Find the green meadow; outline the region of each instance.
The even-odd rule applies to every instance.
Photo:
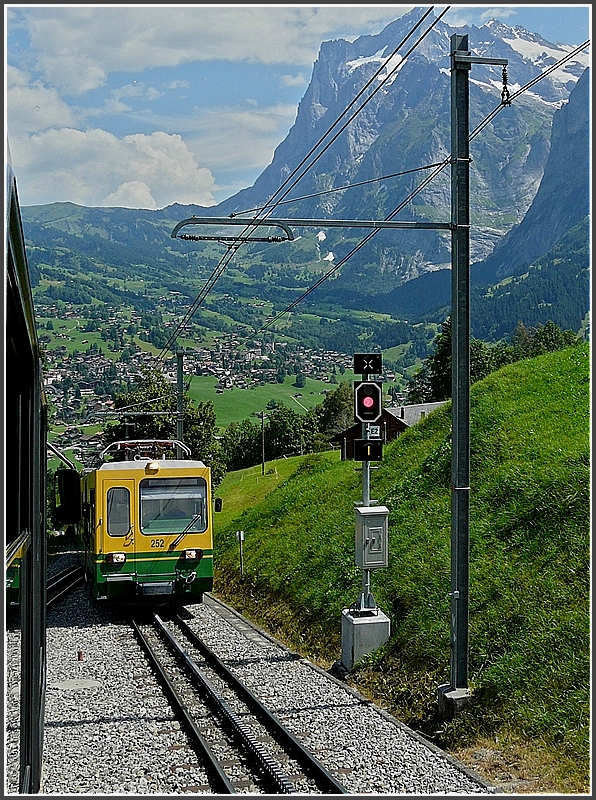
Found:
[[[261,412],[267,413],[267,404],[272,400],[279,404],[283,404],[298,413],[303,413],[323,403],[327,392],[336,390],[339,384],[333,384],[323,381],[306,378],[305,386],[301,388],[295,386],[296,375],[288,375],[283,384],[270,383],[244,389],[236,387],[225,389],[220,393],[216,392],[217,378],[210,376],[192,376],[188,393],[194,402],[212,401],[219,428],[227,428],[231,421],[239,423],[245,419],[257,415],[253,421],[258,424]],[[346,371],[345,376],[337,375],[337,381],[350,381],[354,378],[352,371]]]
[[[503,782],[504,772],[518,778],[530,793],[587,793],[590,777],[590,381],[588,344],[508,365],[471,387],[470,591],[470,702],[450,723],[437,716],[437,687],[449,681],[450,635],[450,404],[436,411],[384,449],[384,459],[371,474],[371,497],[389,508],[389,567],[373,571],[372,588],[376,601],[391,620],[391,638],[381,649],[364,657],[347,677],[348,682],[436,744],[491,778]],[[268,463],[263,476],[261,466],[226,475],[218,490],[224,509],[216,518],[216,593],[306,657],[327,669],[341,657],[341,611],[358,600],[362,576],[354,561],[354,504],[362,499],[359,463],[339,460],[338,453],[323,453]],[[244,580],[240,580],[237,530],[244,530]]]

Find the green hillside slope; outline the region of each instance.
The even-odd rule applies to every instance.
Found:
[[[441,746],[455,751],[487,741],[495,749],[520,747],[528,770],[535,772],[529,791],[586,791],[589,770],[590,588],[589,563],[590,521],[589,466],[589,349],[583,345],[510,365],[472,386],[471,421],[470,602],[470,683],[474,698],[452,723],[440,724],[436,717],[436,687],[449,680],[450,498],[450,406],[441,408],[384,449],[384,459],[371,476],[371,496],[389,507],[389,568],[373,572],[372,590],[379,606],[391,617],[391,641],[358,664],[348,680],[376,699],[406,723],[424,732]],[[224,515],[216,529],[216,592],[295,648],[327,668],[341,656],[341,610],[358,600],[362,573],[354,564],[354,503],[362,499],[359,464],[321,456],[297,458],[287,478],[272,473],[256,476],[255,469],[226,477],[218,492],[235,511]],[[244,530],[244,581],[240,580],[236,530]],[[255,479],[261,480],[261,494],[252,495]],[[272,491],[262,491],[267,480]]]

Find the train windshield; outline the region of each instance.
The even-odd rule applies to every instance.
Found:
[[[203,478],[185,477],[181,478],[158,478],[142,480],[140,486],[140,511],[142,532],[148,535],[186,532],[190,533],[205,531],[207,526],[206,503],[206,482]]]

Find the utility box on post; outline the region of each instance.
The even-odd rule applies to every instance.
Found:
[[[372,506],[368,507],[356,506],[355,511],[356,518],[355,531],[355,564],[363,569],[370,569],[388,566],[388,520],[389,510],[384,506]]]

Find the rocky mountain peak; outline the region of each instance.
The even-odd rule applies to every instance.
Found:
[[[510,27],[494,19],[483,27],[452,28],[441,20],[421,39],[436,17],[431,13],[405,42],[406,37],[426,11],[417,7],[376,34],[359,37],[352,42],[341,40],[324,42],[314,65],[311,80],[298,109],[294,125],[255,184],[210,210],[210,214],[226,214],[264,205],[284,183],[283,212],[272,216],[322,218],[331,215],[341,219],[382,219],[400,209],[398,219],[448,220],[450,211],[450,176],[447,168],[419,192],[418,188],[427,174],[425,165],[443,161],[450,153],[450,50],[452,33],[467,33],[471,50],[485,57],[508,58],[509,89],[520,89],[569,52],[569,47],[550,43],[518,26]],[[552,116],[569,95],[589,61],[585,52],[535,84],[495,117],[471,145],[472,261],[485,259],[503,235],[522,220],[538,189],[549,153]],[[397,285],[423,273],[450,266],[449,237],[432,231],[383,231],[343,269],[338,281],[354,282],[365,264],[383,265],[383,285]],[[500,105],[502,83],[501,66],[473,65],[470,75],[470,127],[471,131]],[[330,230],[328,243],[338,259],[349,251],[353,231]],[[312,149],[312,154],[291,182],[285,182]],[[289,198],[310,195],[309,199],[288,203]]]

